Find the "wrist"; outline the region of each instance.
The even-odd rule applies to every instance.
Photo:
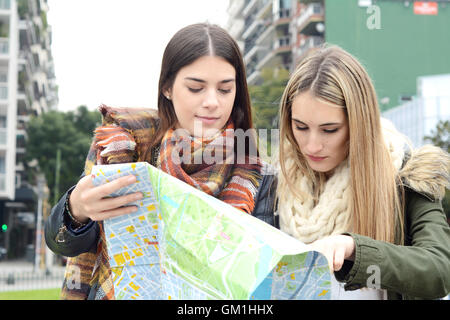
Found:
[[[80,228],[84,226],[88,223],[90,219],[86,217],[81,217],[78,215],[74,213],[70,204],[70,195],[72,194],[68,194],[65,204],[65,210],[68,216],[71,223],[74,227],[75,228]]]
[[[348,242],[346,253],[345,256],[346,254],[345,260],[354,261],[355,259],[355,242],[352,236],[348,234],[343,234],[346,238]]]

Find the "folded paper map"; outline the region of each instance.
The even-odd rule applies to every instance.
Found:
[[[139,206],[137,212],[105,220],[104,227],[116,299],[330,299],[331,274],[325,257],[301,242],[262,221],[204,193],[144,162],[94,166],[92,172],[95,176],[94,184],[99,185],[129,174],[137,176],[137,182],[111,195],[116,196],[141,191],[144,195],[143,199],[132,204]]]

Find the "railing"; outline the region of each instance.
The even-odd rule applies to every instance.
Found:
[[[291,43],[291,37],[289,36],[282,36],[284,37],[280,37],[275,40],[273,47],[275,50],[279,48],[289,46]]]
[[[65,269],[55,269],[47,271],[41,270],[37,272],[33,271],[0,271],[0,292],[17,291],[26,291],[31,290],[44,289],[61,288],[63,283]]]
[[[297,26],[300,26],[308,20],[309,20],[312,15],[318,15],[323,14],[323,6],[319,3],[313,3],[309,5],[308,6],[300,15],[297,20]]]
[[[300,52],[303,53],[308,50],[315,47],[320,46],[324,41],[323,37],[313,36],[309,36],[300,46]]]
[[[396,107],[390,108],[382,113],[382,117],[386,118],[394,124],[397,130],[408,137],[411,141],[414,147],[420,147],[429,142],[424,140],[424,136],[429,136],[436,126],[439,121],[445,121],[450,120],[450,95],[445,96],[425,97],[416,97],[411,101],[402,104]]]
[[[286,9],[279,9],[281,10],[274,14],[274,20],[275,22],[281,19],[288,18],[292,17],[291,16],[291,10],[288,8],[284,8]]]

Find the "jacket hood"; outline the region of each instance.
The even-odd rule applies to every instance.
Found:
[[[408,138],[397,130],[391,121],[385,118],[381,118],[382,129],[384,140],[388,149],[395,168],[396,168],[403,185],[425,196],[433,201],[442,200],[445,195],[445,189],[450,187],[450,155],[441,148],[431,145],[425,145],[415,149]]]
[[[450,155],[438,147],[431,145],[427,145],[411,151],[405,157],[406,162],[399,172],[399,175],[404,185],[412,189],[417,192],[422,194],[433,200],[442,200],[445,195],[445,189],[450,187]]]

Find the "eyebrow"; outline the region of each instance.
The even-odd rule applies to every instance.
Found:
[[[319,125],[319,127],[325,126],[336,125],[341,125],[341,123],[337,122],[331,122],[329,123],[324,123]],[[307,126],[308,125],[303,122],[294,118],[292,118],[293,121],[300,124]]]
[[[202,83],[206,83],[206,81],[204,80],[192,77],[186,77],[185,80],[190,80]],[[229,78],[231,79],[226,79],[219,82],[221,83],[227,83],[235,81],[235,79],[233,78]]]

